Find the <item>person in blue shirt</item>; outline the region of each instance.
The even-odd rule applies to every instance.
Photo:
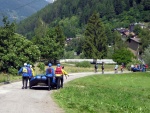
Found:
[[[27,87],[29,76],[27,67],[27,63],[24,63],[24,66],[20,68],[20,71],[19,69],[18,74],[22,74],[22,85],[23,83],[22,89],[25,89],[23,88],[27,89]]]
[[[29,79],[29,87],[30,85],[30,81],[33,76],[31,66],[30,68],[30,64],[27,64],[27,69],[29,77],[28,81]]]
[[[55,72],[53,67],[52,69],[52,64],[50,63],[49,62],[48,67],[46,70],[46,76],[48,80],[48,90],[52,89],[51,88],[51,85],[53,81],[54,78],[55,80]]]

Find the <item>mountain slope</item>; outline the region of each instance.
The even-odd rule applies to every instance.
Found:
[[[50,3],[54,2],[52,1],[54,0],[47,0],[49,1],[45,0],[0,0],[0,20],[2,20],[3,16],[7,16],[8,17],[10,21],[16,20],[18,23],[21,19],[22,20],[26,18],[40,10]],[[0,26],[2,23],[2,21],[0,21]]]

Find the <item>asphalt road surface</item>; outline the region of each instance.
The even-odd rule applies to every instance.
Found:
[[[51,95],[53,91],[57,91],[55,90],[48,91],[47,88],[26,89],[21,89],[22,85],[22,84],[21,80],[20,82],[16,82],[5,85],[1,85],[0,88],[0,113],[64,113],[63,109],[60,108],[54,101],[51,97],[50,95]],[[64,79],[64,82],[67,83],[67,82],[77,78],[86,76],[94,74],[100,74],[99,72],[97,73],[91,72],[88,72],[84,73],[76,73],[70,74],[70,76],[66,79]],[[115,72],[107,72],[107,74],[111,74]],[[65,84],[64,87],[65,89]]]

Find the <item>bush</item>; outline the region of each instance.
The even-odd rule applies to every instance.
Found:
[[[44,73],[45,69],[45,64],[40,62],[37,67],[39,67],[40,71],[43,71]]]
[[[133,59],[134,57],[133,53],[129,50],[125,48],[117,50],[116,50],[112,57],[114,61],[118,63],[120,65],[122,63],[127,64],[132,61],[132,57]]]
[[[86,61],[82,61],[84,62],[79,62],[74,65],[77,67],[91,67],[91,66],[90,62]]]
[[[10,68],[8,68],[8,72],[13,75],[16,75],[18,71],[18,70],[12,67]]]

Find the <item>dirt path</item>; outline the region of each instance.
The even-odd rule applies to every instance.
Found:
[[[20,82],[14,82],[16,83],[12,83],[5,85],[0,86],[0,113],[64,113],[64,111],[60,108],[59,107],[52,99],[50,95],[54,91],[49,91],[46,89],[35,89],[29,90],[31,89],[26,89],[22,90],[21,87],[22,87],[22,83]],[[67,82],[77,78],[86,76],[91,75],[96,73],[88,72],[90,73],[78,73],[70,74],[70,78],[69,76],[68,79],[65,79],[65,83],[67,83]],[[113,72],[109,72],[110,74]],[[99,74],[98,72],[97,74]],[[108,75],[108,72],[107,73]]]

